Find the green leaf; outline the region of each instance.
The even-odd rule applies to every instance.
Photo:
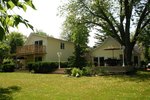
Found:
[[[14,23],[14,19],[13,18],[9,18],[9,22],[7,24],[12,27],[13,27]]]
[[[6,22],[7,25],[8,23],[10,18],[7,16],[5,20]]]
[[[12,10],[15,6],[15,4],[10,0],[7,2],[9,8]]]
[[[27,8],[26,5],[21,2],[19,2],[16,4],[26,12]]]
[[[34,31],[34,27],[30,24],[27,25]]]
[[[2,41],[5,35],[5,33],[4,29],[0,26],[0,41]]]
[[[34,9],[36,9],[32,2],[32,0],[25,0],[27,5],[33,8]]]
[[[2,14],[6,14],[6,9],[4,8],[3,7],[0,3],[0,11]]]
[[[14,20],[15,20],[14,25],[17,26],[18,26],[19,23],[22,22],[19,16],[17,15],[15,16],[13,17],[15,17]]]
[[[22,5],[23,10],[26,12],[27,8],[25,5]]]

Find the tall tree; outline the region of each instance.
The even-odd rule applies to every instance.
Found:
[[[96,41],[95,43],[96,48],[98,46],[102,43],[104,42],[104,41],[108,36],[105,34],[103,34],[95,33],[95,37],[93,38],[97,39],[97,43]]]
[[[10,10],[11,12],[14,8],[23,9],[21,10],[25,11],[27,10],[27,6],[29,6],[33,8],[34,9],[35,9],[34,4],[33,6],[32,0],[0,0],[0,40],[2,40],[6,33],[9,33],[9,27],[16,27],[20,24],[18,23],[22,23],[26,25],[26,27],[31,27],[29,28],[33,29],[33,26],[29,24],[29,22],[25,19],[24,19],[19,15],[13,14],[15,13],[10,13]]]
[[[69,0],[69,2],[63,6],[63,11],[66,11],[66,16],[68,16],[73,13],[75,16],[76,14],[76,19],[81,22],[86,24],[87,25],[92,29],[98,28],[102,30],[102,31],[116,39],[122,46],[125,46],[125,54],[126,64],[130,66],[131,62],[133,48],[137,41],[139,35],[142,34],[142,30],[144,30],[147,25],[150,25],[150,0]],[[131,38],[131,34],[132,30],[133,30],[135,34],[134,34],[133,38]]]
[[[148,62],[150,61],[150,25],[148,26],[142,31],[144,33],[140,35],[138,40],[141,44],[142,42],[142,47],[144,47],[144,55],[147,63]]]
[[[10,47],[10,52],[11,54],[16,53],[17,46],[23,46],[24,42],[25,42],[26,38],[23,34],[22,36],[22,33],[17,32],[13,32],[9,34],[6,36],[6,41]]]
[[[8,56],[9,54],[10,48],[7,43],[1,42],[0,40],[0,66],[2,63],[4,58]]]
[[[72,41],[73,42],[75,46],[74,57],[72,59],[73,63],[72,61],[73,64],[72,65],[74,68],[75,66],[79,68],[85,67],[86,65],[86,61],[84,55],[87,47],[89,32],[85,24],[81,23],[80,22],[76,20],[75,15],[71,14],[73,15],[68,16],[65,21],[64,26],[64,30],[63,35],[68,41]]]

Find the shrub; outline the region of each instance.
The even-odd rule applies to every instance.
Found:
[[[60,64],[61,68],[68,68],[68,62],[61,62]]]
[[[29,72],[33,70],[33,66],[32,66],[34,62],[29,62],[28,64],[27,62],[27,67],[26,67],[29,71]]]
[[[90,67],[85,67],[81,70],[83,71],[83,75],[86,76],[91,76],[92,74],[92,68]]]
[[[4,66],[0,65],[0,72],[2,72],[2,67]]]
[[[34,73],[48,73],[53,71],[58,68],[58,63],[56,62],[30,62],[30,64],[29,62],[27,66],[29,67],[26,67],[30,70],[28,71],[32,71],[33,69]]]
[[[14,72],[15,70],[15,65],[13,59],[8,58],[4,58],[6,59],[3,59],[2,65],[0,65],[0,71],[3,72]]]
[[[65,74],[71,75],[72,71],[71,73],[72,69],[73,68],[66,68],[65,70]]]
[[[82,76],[82,70],[81,70],[78,68],[73,68],[71,71],[71,75],[75,77],[79,77]]]
[[[3,64],[14,64],[14,60],[10,58],[7,58],[3,59]]]
[[[92,75],[105,75],[109,74],[108,70],[104,67],[93,67],[92,70]]]
[[[4,64],[2,67],[2,72],[14,72],[15,68],[15,64]]]

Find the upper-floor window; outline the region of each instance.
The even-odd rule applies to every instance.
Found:
[[[65,49],[65,44],[63,43],[60,44],[60,49]]]
[[[43,41],[41,40],[37,40],[39,41],[35,41],[35,45],[43,45]]]

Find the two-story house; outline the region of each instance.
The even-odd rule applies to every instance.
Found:
[[[57,62],[58,60],[58,55],[59,53],[61,62],[66,62],[68,59],[68,57],[72,56],[74,51],[74,44],[71,42],[66,41],[58,39],[52,37],[46,36],[35,34],[31,33],[33,34],[30,34],[24,46],[21,46],[17,48],[17,50],[16,55],[19,60],[20,60],[23,65],[25,65],[28,63],[26,62],[38,61],[53,62]]]

